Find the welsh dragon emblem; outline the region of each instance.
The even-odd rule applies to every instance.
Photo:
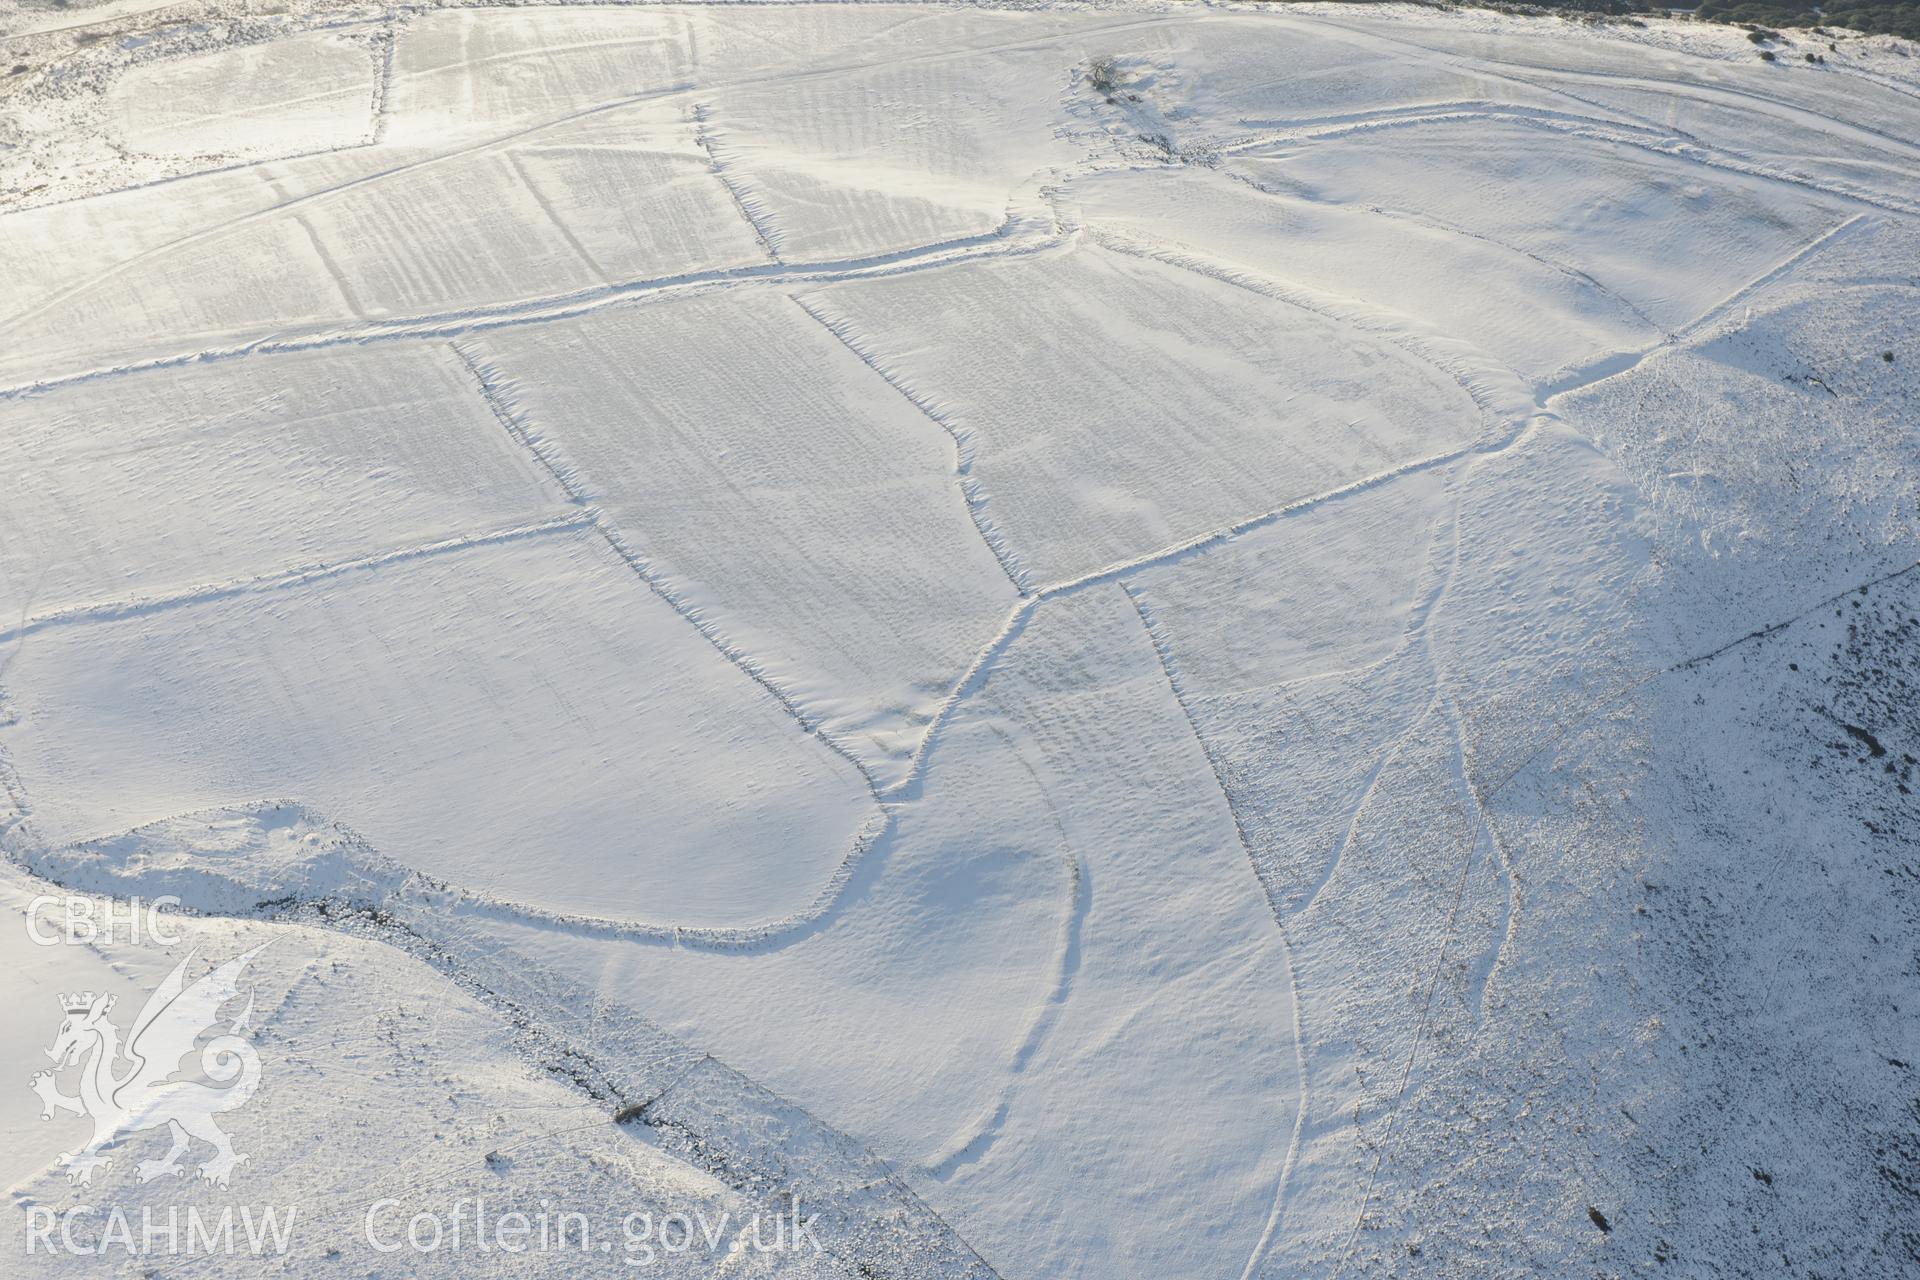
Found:
[[[120,1136],[165,1126],[170,1130],[172,1147],[161,1159],[138,1162],[139,1181],[183,1173],[180,1163],[195,1139],[213,1145],[213,1155],[198,1166],[200,1175],[224,1189],[235,1167],[243,1161],[215,1117],[244,1105],[259,1088],[260,1058],[243,1034],[252,1011],[251,993],[245,1010],[222,1028],[219,1010],[239,995],[239,975],[268,943],[221,963],[189,987],[184,974],[194,954],[190,951],[146,1001],[122,1044],[121,1031],[109,1018],[116,998],[85,991],[60,997],[65,1018],[47,1054],[56,1068],[35,1073],[30,1083],[42,1103],[44,1120],[63,1110],[92,1118],[95,1133],[84,1146],[58,1157],[73,1184],[89,1185],[94,1169],[112,1164],[103,1151]],[[206,1031],[218,1033],[200,1048],[199,1071],[212,1085],[196,1079],[172,1079]],[[78,1095],[63,1094],[54,1076],[78,1065]]]

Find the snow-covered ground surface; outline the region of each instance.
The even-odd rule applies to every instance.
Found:
[[[760,4],[465,7],[0,2],[0,1058],[0,1173],[10,1190],[0,1274],[898,1277],[1881,1276],[1920,1271],[1920,59],[1886,38],[1797,36],[1766,64],[1740,31],[1675,21],[1613,26],[1395,6]],[[164,1128],[121,1133],[80,1183],[94,1100],[42,1117],[49,1043],[114,997],[120,1031],[184,959],[186,983],[265,942],[217,1024],[252,1043],[258,1090],[220,1120],[245,1163],[207,1182],[200,1140],[169,1178]],[[284,1249],[72,1255],[33,1225],[158,1214],[297,1206]],[[483,1200],[488,1214],[580,1213],[590,1246],[412,1248],[408,1220]],[[69,896],[182,900],[176,935],[50,945]],[[822,1247],[748,1248],[743,1223],[796,1211]],[[699,1220],[687,1249],[634,1246],[632,1221]]]

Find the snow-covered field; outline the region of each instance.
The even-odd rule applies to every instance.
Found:
[[[723,3],[473,7],[0,1],[0,1176],[9,1188],[0,1275],[1152,1278],[1920,1275],[1920,55],[1889,38],[1795,36],[1764,63],[1742,31],[1673,21],[1617,26],[1383,5]],[[279,1208],[290,1232],[228,1247],[151,1223]],[[133,937],[130,899],[181,902]]]

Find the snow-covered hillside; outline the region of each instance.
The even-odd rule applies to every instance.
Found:
[[[750,3],[459,6],[0,3],[0,645],[3,1274],[1152,1278],[1920,1275],[1920,61],[1888,38],[1834,37],[1762,61],[1739,30],[1352,5]],[[154,1248],[143,1221],[293,1206],[291,1235],[263,1246]],[[592,1239],[487,1235],[481,1215],[579,1214]],[[806,1214],[809,1234],[760,1251],[744,1225]],[[128,937],[127,910],[174,896],[163,937]],[[635,1231],[695,1219],[682,1249]]]

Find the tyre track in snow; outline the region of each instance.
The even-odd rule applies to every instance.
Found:
[[[1517,63],[1440,49],[1371,28],[1352,25],[1329,17],[1315,16],[1304,21],[1319,32],[1342,31],[1357,44],[1392,45],[1416,55],[1421,62],[1447,71],[1487,77],[1549,93],[1586,105],[1593,104],[1551,83],[1541,84],[1522,74],[1617,83],[1655,93],[1668,94],[1705,102],[1724,97],[1738,99],[1735,108],[1787,120],[1822,132],[1861,135],[1869,146],[1903,148],[1920,154],[1920,149],[1912,141],[1781,99],[1767,97],[1727,85],[1710,85],[1695,81],[1641,77],[1590,69]],[[1882,199],[1898,201],[1905,207],[1882,206],[1908,214],[1920,213],[1920,207],[1883,191],[1864,195],[1826,187],[1810,179],[1755,167],[1750,175],[1817,190],[1843,198],[1878,204]],[[1686,156],[1702,163],[1746,172],[1741,165],[1715,164],[1700,156]],[[1641,118],[1629,109],[1608,106],[1602,109],[1633,119]],[[1869,75],[1858,77],[1876,84]],[[1911,91],[1896,90],[1910,97]],[[1621,138],[1628,145],[1640,145]]]
[[[1280,940],[1287,970],[1296,1080],[1296,1114],[1263,1228],[1241,1273],[1241,1280],[1253,1280],[1272,1244],[1284,1227],[1287,1189],[1300,1152],[1311,1095],[1304,1048],[1304,1019],[1299,957],[1281,909],[1260,873],[1248,831],[1213,751],[1199,725],[1183,689],[1171,648],[1141,594],[1123,581],[1117,583],[1136,613],[1172,694],[1207,765],[1231,820],[1251,873],[1265,900]]]
[[[1512,938],[1520,908],[1519,881],[1482,796],[1473,783],[1469,758],[1471,750],[1458,697],[1445,690],[1445,669],[1435,644],[1431,621],[1459,580],[1465,507],[1463,499],[1456,494],[1446,536],[1450,544],[1446,576],[1426,602],[1420,621],[1422,639],[1432,670],[1432,708],[1445,710],[1453,745],[1453,786],[1475,817],[1476,827],[1471,839],[1463,876],[1470,876],[1482,837],[1499,861],[1507,892],[1500,940],[1484,970],[1476,966],[1473,1002],[1477,1019],[1487,991]]]
[[[1645,142],[1656,143],[1672,138],[1679,131],[1559,109],[1493,99],[1457,99],[1312,117],[1286,118],[1245,118],[1237,122],[1250,133],[1223,141],[1209,150],[1222,156],[1256,155],[1265,148],[1308,142],[1320,142],[1411,126],[1492,120],[1513,124],[1529,119],[1570,129],[1611,129],[1642,135]]]
[[[1080,966],[1082,939],[1092,904],[1092,880],[1085,861],[1074,848],[1061,813],[1049,789],[1022,746],[999,724],[987,726],[1029,776],[1065,851],[1067,904],[1057,942],[1054,978],[1047,995],[1034,1012],[1008,1065],[1008,1077],[985,1115],[963,1131],[953,1136],[927,1165],[929,1176],[946,1182],[964,1168],[981,1160],[999,1137],[1026,1069],[1047,1039],[1071,995]]]
[[[1510,124],[1628,147],[1700,167],[1808,190],[1829,198],[1911,217],[1920,215],[1920,203],[1890,193],[1830,184],[1813,178],[1760,165],[1729,152],[1696,142],[1682,144],[1646,139],[1622,130],[1614,123],[1573,115],[1508,110],[1483,112],[1442,112],[1424,116],[1399,116],[1300,133],[1279,134],[1266,145],[1292,141],[1324,142],[1363,133],[1424,125],[1495,122]],[[1259,143],[1247,142],[1241,154],[1254,154]]]
[[[1499,74],[1505,79],[1563,95],[1575,101],[1587,101],[1561,87],[1561,83],[1612,85],[1656,95],[1668,95],[1766,116],[1884,150],[1903,152],[1911,159],[1920,159],[1920,147],[1910,138],[1898,136],[1866,124],[1846,120],[1784,98],[1767,96],[1728,84],[1713,84],[1633,75],[1590,68],[1538,67],[1475,55],[1470,62],[1475,66],[1508,68]],[[1601,105],[1606,109],[1637,119],[1646,119],[1630,109]],[[1517,72],[1531,72],[1547,78],[1545,85]]]
[[[1484,1020],[1486,1003],[1510,951],[1523,903],[1521,884],[1514,865],[1486,803],[1472,780],[1472,771],[1468,766],[1469,746],[1459,703],[1449,700],[1448,712],[1458,765],[1456,772],[1456,787],[1464,796],[1475,817],[1474,851],[1469,858],[1477,858],[1479,845],[1483,840],[1492,857],[1497,860],[1505,894],[1499,941],[1486,951],[1471,967],[1468,978],[1469,1003],[1477,1025]]]
[[[1459,568],[1460,498],[1455,494],[1444,534],[1437,530],[1428,549],[1443,535],[1452,543],[1444,572],[1417,612],[1418,642],[1429,667],[1430,693],[1426,706],[1375,766],[1327,874],[1301,909],[1300,915],[1316,903],[1335,875],[1362,814],[1374,795],[1378,778],[1391,757],[1397,756],[1414,733],[1447,698],[1443,668],[1433,641],[1432,622],[1456,581]],[[1469,844],[1442,933],[1442,937],[1396,1093],[1373,1157],[1355,1222],[1333,1276],[1337,1278],[1351,1254],[1371,1203],[1378,1177],[1409,1086],[1430,1017],[1434,996],[1456,928],[1459,910],[1479,846],[1477,831]],[[1454,789],[1465,782],[1464,741],[1456,732],[1454,739]],[[1448,718],[1457,726],[1457,711],[1451,711]]]
[[[1439,947],[1428,982],[1392,1106],[1379,1139],[1373,1146],[1374,1154],[1362,1198],[1333,1276],[1338,1280],[1352,1256],[1378,1184],[1378,1176],[1385,1163],[1392,1135],[1398,1124],[1432,1014],[1434,997],[1450,950],[1458,933],[1460,909],[1483,842],[1478,828],[1471,835],[1454,888]],[[1452,759],[1454,790],[1470,795],[1472,782],[1467,778],[1463,739],[1455,735]],[[1513,919],[1510,912],[1506,927],[1510,934]],[[1457,707],[1449,713],[1457,723]]]
[[[1292,917],[1303,917],[1318,902],[1334,880],[1357,833],[1362,818],[1376,794],[1380,779],[1438,707],[1441,695],[1441,676],[1431,641],[1429,626],[1436,606],[1452,583],[1452,566],[1447,573],[1438,577],[1432,589],[1412,612],[1408,625],[1395,650],[1376,666],[1383,669],[1397,661],[1412,646],[1418,646],[1429,672],[1429,696],[1418,713],[1414,714],[1372,765],[1348,814],[1347,821],[1322,874],[1301,903],[1287,912]],[[1456,498],[1446,527],[1457,528],[1458,502]],[[1436,537],[1429,537],[1429,557]]]
[[[1635,148],[1673,159],[1771,182],[1805,188],[1836,199],[1874,205],[1910,215],[1920,211],[1920,206],[1888,190],[1832,184],[1808,175],[1776,169],[1678,127],[1654,124],[1628,110],[1590,101],[1547,83],[1518,81],[1533,88],[1627,118],[1623,119],[1494,100],[1461,100],[1295,121],[1244,120],[1255,132],[1223,142],[1211,150],[1223,155],[1258,155],[1264,148],[1330,141],[1400,128],[1491,122],[1528,127]]]
[[[1460,907],[1483,844],[1499,845],[1469,778],[1466,743],[1457,705],[1446,693],[1444,671],[1434,640],[1433,623],[1457,579],[1460,565],[1460,499],[1455,496],[1452,512],[1436,530],[1429,547],[1445,539],[1449,546],[1444,569],[1412,615],[1395,656],[1416,645],[1429,671],[1429,699],[1372,767],[1324,876],[1300,906],[1285,911],[1267,889],[1270,908],[1287,941],[1290,958],[1295,952],[1286,920],[1304,918],[1333,880],[1360,821],[1376,792],[1379,778],[1419,728],[1443,709],[1451,726],[1454,748],[1451,788],[1480,815],[1464,856],[1420,1016],[1369,1178],[1356,1222],[1364,1222],[1377,1177],[1425,1037],[1435,991],[1456,935]],[[1162,667],[1230,807],[1234,808],[1230,790],[1183,692],[1171,651],[1140,594],[1122,582],[1121,586],[1135,606],[1161,660]],[[1284,1223],[1284,1180],[1266,1233],[1243,1273],[1243,1280],[1255,1276],[1271,1242]],[[1516,917],[1512,877],[1508,873],[1509,898],[1499,951],[1503,953]],[[1305,1093],[1287,1160],[1289,1170],[1296,1162],[1306,1108]],[[1258,868],[1249,837],[1235,810],[1236,827],[1257,877]],[[1476,987],[1492,972],[1475,969]],[[1302,1055],[1301,1080],[1306,1079]]]

